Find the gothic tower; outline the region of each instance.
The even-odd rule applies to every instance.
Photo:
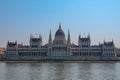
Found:
[[[68,29],[68,33],[67,44],[69,47],[71,44],[71,42],[70,33]]]
[[[48,43],[50,47],[52,44],[52,39],[51,28],[50,31],[49,36],[49,40]]]

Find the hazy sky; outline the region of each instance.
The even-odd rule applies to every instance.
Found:
[[[120,0],[0,0],[0,47],[4,46],[5,47],[8,39],[9,41],[13,41],[17,40],[19,44],[20,43],[29,44],[29,38],[31,33],[35,36],[40,33],[42,35],[44,44],[48,42],[48,39],[50,28],[52,32],[52,38],[54,38],[55,33],[58,28],[59,22],[61,22],[62,28],[65,32],[67,38],[67,33],[68,29],[70,30],[71,38],[72,42],[77,44],[78,42],[78,36],[80,33],[83,37],[90,33],[91,37],[92,44],[99,44],[99,42],[103,42],[103,40],[110,41],[114,40],[116,46],[120,48]]]

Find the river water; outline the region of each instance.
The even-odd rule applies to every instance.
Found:
[[[66,63],[58,62],[52,63],[54,62],[38,63],[10,63],[0,62],[0,80],[120,80],[120,63],[118,62],[104,62],[99,63],[95,62],[72,62]]]

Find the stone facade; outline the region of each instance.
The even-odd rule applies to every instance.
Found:
[[[112,59],[116,59],[117,55],[116,54],[116,49],[113,41],[109,42],[105,42],[105,40],[102,44],[96,45],[91,45],[90,33],[87,37],[81,37],[81,35],[79,35],[78,40],[78,44],[71,44],[71,39],[69,29],[68,32],[67,40],[65,34],[61,27],[61,24],[59,24],[59,29],[56,31],[55,36],[53,41],[52,38],[51,30],[50,30],[48,43],[46,45],[42,45],[42,37],[40,34],[39,37],[33,37],[31,34],[30,38],[30,42],[29,45],[17,44],[17,42],[10,42],[8,41],[6,49],[5,58],[8,59],[17,59],[40,60],[44,59],[44,60],[48,59],[48,60],[52,59],[56,59],[71,60],[95,60],[108,59],[108,60]]]

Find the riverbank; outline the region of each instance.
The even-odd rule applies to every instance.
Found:
[[[0,62],[13,63],[57,63],[55,62],[60,63],[109,63],[120,62],[120,60],[95,60],[87,61],[89,60],[80,61],[72,60],[68,61],[58,60],[41,60],[37,61],[33,60],[35,61],[31,60],[4,60]]]
[[[34,57],[36,58],[32,57],[29,58],[27,57],[22,58],[24,57],[13,57],[15,58],[11,57],[13,58],[1,58],[0,61],[3,62],[120,62],[120,58],[109,58],[103,57],[99,58],[101,57],[97,58],[92,57],[88,58],[84,57],[85,58],[81,57],[70,57],[72,58],[68,57],[63,59],[64,58],[58,58],[60,57],[56,58],[58,57],[54,58],[45,57],[39,58]]]

